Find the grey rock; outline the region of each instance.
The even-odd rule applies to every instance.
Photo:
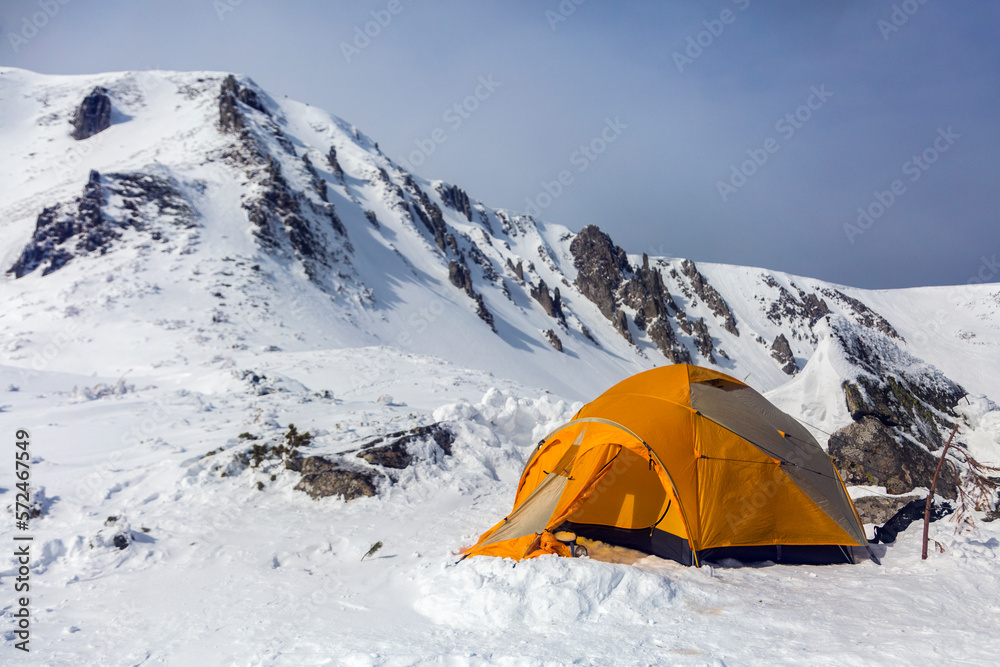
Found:
[[[782,365],[782,371],[789,375],[794,375],[798,373],[799,369],[796,362],[788,341],[783,333],[777,336],[771,346],[771,355],[778,363]]]
[[[106,89],[102,87],[95,87],[91,93],[87,95],[76,110],[72,122],[73,129],[71,136],[77,140],[86,139],[108,128],[110,124],[112,105]]]
[[[888,493],[895,495],[907,493],[918,487],[929,488],[938,462],[937,458],[922,448],[899,436],[890,428],[874,417],[867,416],[858,421],[837,431],[829,440],[829,453],[846,484],[884,486]],[[956,499],[958,480],[952,468],[946,465],[939,476],[936,492],[947,499]]]
[[[39,214],[32,236],[9,271],[18,279],[41,267],[43,276],[57,271],[76,257],[94,253],[104,254],[125,229],[131,228],[146,233],[155,240],[165,240],[174,228],[189,228],[195,226],[196,213],[172,182],[159,177],[141,173],[122,173],[102,174],[92,170],[81,196],[67,202],[47,207]],[[110,197],[118,203],[111,216],[104,210]]]
[[[884,335],[862,327],[834,325],[833,333],[849,362],[863,371],[853,382],[845,382],[843,386],[847,407],[855,421],[867,416],[875,417],[887,425],[908,433],[933,451],[940,448],[958,417],[955,408],[965,393],[963,389],[934,368],[920,362],[902,350]]]
[[[681,265],[681,269],[690,281],[694,292],[712,311],[723,323],[724,329],[738,337],[739,332],[732,312],[725,301],[714,287],[708,283],[704,276],[698,271],[694,262],[690,260],[684,260]]]
[[[302,478],[294,489],[304,492],[314,499],[332,496],[341,496],[346,501],[361,497],[376,495],[375,473],[362,469],[345,467],[338,463],[320,456],[313,456],[302,459],[301,468]]]
[[[339,179],[343,179],[344,173],[340,164],[337,158],[337,153],[335,147],[331,145],[327,157],[328,162],[333,174]]]
[[[623,275],[631,273],[626,254],[622,249],[614,244],[609,236],[593,225],[587,225],[572,241],[570,249],[577,272],[576,285],[584,296],[597,305],[607,319],[614,321],[617,316],[617,304],[615,293],[623,281]]]
[[[554,295],[550,293],[548,287],[543,279],[539,279],[539,283],[537,287],[531,287],[530,292],[531,296],[541,305],[543,309],[549,316],[561,321],[565,322],[565,316],[562,309],[561,298],[558,288],[555,288]]]
[[[438,191],[444,204],[464,214],[468,221],[472,222],[472,208],[467,194],[459,187],[455,185],[448,186],[440,185]]]
[[[892,338],[904,340],[887,320],[882,316],[857,299],[849,296],[838,290],[830,288],[821,288],[820,292],[831,299],[849,307],[853,313],[853,318],[857,323],[883,333]]]
[[[852,501],[863,523],[880,525],[885,523],[903,507],[910,502],[925,497],[914,495],[895,497],[868,496]]]
[[[403,469],[409,466],[412,462],[413,458],[409,453],[404,442],[398,441],[387,445],[375,447],[359,452],[356,457],[361,458],[374,465],[380,465],[387,468],[399,469]]]
[[[556,350],[563,353],[563,346],[560,339],[556,334],[554,330],[550,329],[545,331],[545,336]]]
[[[237,133],[246,128],[246,123],[237,103],[239,87],[234,76],[230,74],[224,79],[220,89],[219,102],[219,126],[223,131]]]
[[[413,457],[409,450],[410,445],[423,441],[431,440],[447,455],[452,454],[452,445],[455,439],[454,433],[446,426],[441,423],[437,423],[425,426],[419,426],[409,430],[391,433],[373,440],[363,445],[360,452],[355,455],[373,464],[390,468],[401,469],[411,465]]]

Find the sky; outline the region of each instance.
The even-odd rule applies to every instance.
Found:
[[[575,230],[596,223],[629,252],[770,268],[858,287],[887,288],[1000,280],[1000,3],[983,1],[905,0],[802,2],[747,0],[666,3],[588,0],[478,2],[402,0],[347,2],[236,0],[3,0],[0,4],[0,64],[55,74],[151,69],[231,71],[248,75],[272,94],[317,105],[361,128],[395,161],[424,177],[455,183],[488,206],[524,211]]]

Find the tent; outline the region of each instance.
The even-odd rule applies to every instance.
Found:
[[[560,531],[639,550],[690,565],[723,559],[808,564],[853,562],[851,547],[868,545],[860,519],[830,458],[805,428],[744,383],[714,370],[680,363],[639,373],[617,384],[585,406],[570,420],[541,441],[528,459],[519,482],[512,513],[482,535],[465,556],[490,555],[522,559],[549,553],[572,556],[572,547],[555,536]]]

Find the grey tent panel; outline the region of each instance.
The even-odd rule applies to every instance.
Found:
[[[555,509],[568,481],[567,477],[554,473],[549,473],[546,477],[514,512],[507,517],[506,522],[485,541],[482,546],[505,540],[518,538],[526,535],[543,533]]]
[[[783,472],[821,509],[860,544],[867,544],[867,539],[857,521],[850,501],[829,457],[805,428],[750,387],[732,384],[718,386],[708,383],[690,383],[691,407],[707,418],[748,441],[769,456],[781,462]]]

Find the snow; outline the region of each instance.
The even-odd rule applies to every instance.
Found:
[[[692,664],[993,663],[1000,622],[1000,525],[982,520],[960,533],[949,519],[931,525],[931,558],[920,562],[919,530],[905,531],[895,545],[875,547],[884,564],[818,567],[686,567],[648,555],[631,564],[545,557],[519,563],[486,557],[459,561],[459,552],[509,511],[522,467],[535,444],[597,394],[627,375],[665,362],[643,336],[633,348],[616,333],[594,304],[575,291],[569,230],[473,202],[474,222],[442,204],[432,181],[415,178],[464,246],[473,237],[495,267],[524,260],[525,278],[561,288],[569,327],[557,327],[507,269],[494,284],[475,278],[500,334],[479,321],[466,294],[449,283],[447,259],[392,205],[377,168],[400,180],[394,166],[348,123],[312,107],[266,97],[276,120],[253,116],[255,132],[274,121],[320,171],[354,248],[333,294],[308,281],[296,260],[259,251],[240,204],[254,186],[214,156],[228,141],[214,126],[221,72],[131,73],[54,77],[0,67],[0,183],[0,252],[5,268],[15,261],[44,205],[78,196],[91,168],[107,173],[139,170],[171,177],[201,214],[197,229],[151,251],[138,236],[126,238],[109,253],[78,258],[49,276],[0,277],[0,433],[31,431],[32,484],[44,514],[32,521],[31,655],[15,655],[24,664],[374,665],[447,664]],[[983,463],[1000,463],[1000,368],[997,285],[870,292],[748,267],[697,265],[733,310],[741,335],[733,335],[667,271],[681,260],[654,257],[673,296],[692,317],[704,317],[715,342],[733,358],[722,368],[767,393],[769,400],[808,423],[819,439],[850,422],[839,385],[853,373],[824,323],[774,322],[757,297],[778,293],[763,277],[791,292],[839,289],[886,317],[903,337],[899,349],[970,389],[961,435]],[[413,466],[381,478],[376,498],[314,500],[294,488],[300,476],[272,461],[254,470],[233,460],[251,446],[241,432],[275,445],[291,423],[315,436],[307,455],[347,453],[376,436],[442,421],[457,435],[450,457],[430,444],[415,449]],[[66,122],[76,103],[97,84],[111,89],[120,121],[83,143],[69,139]],[[789,379],[770,356],[769,346],[784,332],[803,370]],[[5,655],[14,655],[12,593],[1,601]],[[14,505],[13,464],[0,467],[0,503]],[[332,144],[347,177],[341,184],[321,166]],[[305,179],[299,162],[284,154],[281,170],[293,184]],[[4,591],[10,591],[17,563],[0,559]],[[540,333],[555,326],[567,353],[557,353]],[[13,517],[0,523],[0,540],[12,545]],[[830,302],[834,315],[850,319],[849,308]],[[379,540],[385,546],[362,562],[361,557]],[[375,211],[378,230],[362,211]]]
[[[931,525],[932,559],[919,561],[919,530],[905,531],[895,545],[879,548],[883,565],[804,567],[689,568],[651,556],[630,565],[546,557],[518,563],[490,558],[459,559],[457,552],[508,511],[521,467],[534,442],[579,407],[512,386],[478,393],[451,364],[427,359],[398,371],[398,383],[430,397],[451,393],[437,409],[385,406],[374,399],[308,400],[319,384],[259,396],[247,389],[208,393],[147,385],[144,378],[132,378],[136,390],[89,399],[72,390],[96,379],[45,372],[34,389],[4,393],[3,432],[25,424],[38,424],[32,431],[33,479],[43,485],[50,504],[44,517],[34,520],[33,652],[26,664],[76,665],[83,654],[104,664],[406,664],[447,661],[469,664],[659,663],[702,664],[968,661],[989,665],[1000,620],[997,610],[1000,529],[990,522],[958,535],[948,520]],[[315,501],[292,489],[298,475],[278,468],[221,476],[213,469],[230,461],[244,429],[272,438],[289,422],[317,433],[315,453],[338,451],[375,434],[437,419],[450,423],[458,436],[451,457],[424,457],[376,498]],[[128,550],[115,549],[112,536],[123,530],[134,540]],[[0,385],[16,381],[17,369],[2,367]],[[361,556],[379,539],[386,546],[362,562]],[[9,520],[0,529],[6,541],[12,536]],[[338,368],[348,370],[353,356],[347,353]]]

